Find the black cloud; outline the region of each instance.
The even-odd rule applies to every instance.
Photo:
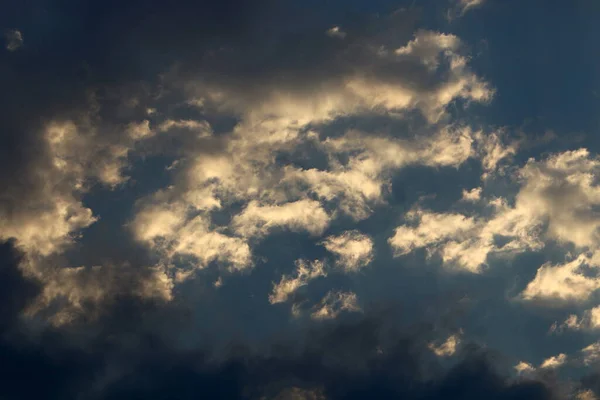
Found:
[[[402,333],[389,329],[390,324],[381,317],[330,325],[309,333],[304,346],[275,345],[266,353],[243,347],[231,347],[229,356],[214,358],[207,350],[181,351],[149,332],[145,333],[136,328],[139,314],[157,312],[157,307],[124,297],[97,322],[102,333],[84,344],[77,337],[83,332],[72,327],[69,331],[49,329],[34,335],[19,324],[19,315],[40,291],[39,283],[24,277],[18,265],[24,259],[11,241],[0,245],[0,325],[3,334],[0,343],[0,397],[7,399],[45,398],[52,399],[256,399],[266,396],[274,397],[281,392],[292,387],[318,391],[330,399],[478,399],[484,397],[495,399],[551,399],[556,397],[551,388],[542,382],[530,381],[512,382],[495,370],[489,356],[482,350],[468,349],[456,365],[442,368],[426,346],[427,329],[421,328],[415,333]]]

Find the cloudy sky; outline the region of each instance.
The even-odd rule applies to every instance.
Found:
[[[600,397],[600,121],[600,3],[593,0],[329,0],[115,1],[33,0],[4,4],[0,13],[0,313],[0,399],[247,399],[251,400],[428,399],[596,399]]]

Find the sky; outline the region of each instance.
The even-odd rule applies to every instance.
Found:
[[[0,19],[0,355],[0,399],[246,399],[250,400],[459,399],[600,399],[600,144],[598,140],[600,95],[600,3],[592,0],[345,0],[246,0],[118,1],[30,0],[3,4]]]

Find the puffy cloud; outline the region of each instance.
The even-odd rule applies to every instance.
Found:
[[[384,202],[384,188],[389,186],[389,177],[393,172],[409,165],[424,165],[433,167],[444,166],[458,166],[466,161],[472,154],[472,144],[471,131],[465,127],[445,127],[432,136],[413,141],[400,140],[382,136],[375,136],[353,131],[337,138],[329,138],[317,143],[329,156],[330,170],[312,169],[302,169],[287,167],[285,171],[284,182],[291,185],[305,185],[321,199],[325,201],[337,201],[336,205],[341,211],[357,220],[364,219],[370,215],[373,207]],[[339,161],[347,157],[345,162]]]
[[[464,189],[463,188],[462,195],[462,199],[460,200],[467,202],[477,202],[481,199],[482,189],[481,187],[477,187],[472,189],[468,191]]]
[[[496,199],[490,202],[492,209],[491,215],[479,217],[469,216],[457,213],[436,213],[418,208],[410,211],[406,214],[407,224],[398,227],[388,241],[396,256],[404,255],[420,248],[426,249],[429,257],[438,254],[447,266],[457,266],[462,269],[473,272],[480,272],[482,266],[486,265],[488,254],[494,254],[500,256],[511,256],[529,249],[536,250],[544,246],[539,236],[538,227],[539,221],[521,210],[507,206],[504,199]],[[495,241],[498,236],[506,237],[509,241],[500,247]]]
[[[574,314],[569,315],[569,316],[560,326],[561,329],[579,330],[596,330],[600,328],[600,306],[597,306],[589,310],[584,311],[582,316],[578,316]]]
[[[322,242],[324,247],[330,252],[335,254],[337,258],[336,263],[345,270],[350,271],[356,271],[368,265],[373,260],[373,243],[370,237],[357,231],[346,231],[339,235],[335,236],[329,236]]]
[[[175,307],[185,308],[186,284],[172,291],[190,270],[216,264],[242,270],[252,265],[254,249],[249,246],[283,229],[323,235],[338,216],[365,220],[385,202],[394,174],[404,166],[457,167],[473,156],[482,160],[484,172],[493,177],[513,153],[509,145],[460,125],[443,126],[457,114],[448,109],[490,100],[493,89],[469,68],[467,49],[456,35],[421,30],[410,38],[412,12],[397,11],[391,33],[384,17],[375,17],[375,24],[338,22],[345,28],[327,31],[331,14],[343,15],[331,6],[315,21],[306,21],[296,4],[230,1],[203,3],[185,1],[176,8],[163,2],[102,3],[93,6],[44,5],[44,16],[60,16],[61,28],[56,30],[17,4],[22,20],[34,16],[31,44],[17,52],[2,54],[0,85],[8,96],[0,102],[2,146],[0,152],[2,238],[14,237],[18,248],[27,252],[28,262],[19,266],[41,283],[40,294],[28,311],[62,326],[40,334],[40,344],[17,332],[20,349],[11,349],[4,335],[0,335],[0,356],[8,361],[0,398],[35,398],[35,388],[44,388],[46,398],[184,397],[197,392],[211,398],[260,397],[268,384],[275,383],[275,394],[291,383],[303,388],[286,391],[279,397],[384,398],[450,397],[457,392],[467,397],[548,398],[544,385],[507,381],[482,362],[470,360],[433,379],[423,377],[413,346],[378,352],[369,330],[350,328],[296,358],[274,353],[227,362],[224,366],[205,366],[201,349],[189,350],[189,334],[180,320],[169,338],[156,333],[171,326],[161,315],[176,294]],[[500,203],[489,217],[425,210],[402,248],[433,247],[445,261],[477,270],[490,252],[517,251],[542,243],[533,228],[544,224],[549,212],[528,218],[527,208]],[[129,225],[133,236],[149,250],[147,262],[125,262],[135,250],[117,256],[122,238],[117,234],[100,244],[118,228],[131,199],[163,182],[145,170],[130,181],[128,168],[165,161],[175,167],[164,173],[171,180],[164,189],[139,200]],[[326,247],[346,268],[359,269],[373,257],[372,239],[348,233],[323,239]],[[294,275],[284,277],[273,287],[272,302],[288,301],[303,286],[325,274],[325,265],[303,261]],[[331,291],[310,311],[315,319],[335,318],[343,312],[360,310],[354,292]],[[366,116],[393,122],[390,134],[360,123],[364,132],[342,132],[338,125]],[[329,365],[339,352],[368,362],[367,373]],[[94,252],[116,261],[63,269],[70,258],[93,258]],[[91,208],[106,196],[119,201],[118,209],[99,216]],[[20,281],[0,279],[0,298],[10,300],[18,291]],[[443,222],[467,224],[454,232],[427,225],[427,213]],[[127,307],[130,297],[159,305],[140,314]],[[228,290],[213,291],[223,281],[205,270],[210,295],[227,295]],[[24,367],[34,376],[34,384],[14,390]],[[501,251],[492,240],[495,234],[508,236],[511,240]],[[111,316],[97,324],[94,316],[112,306]],[[140,90],[132,96],[119,91],[142,81]],[[97,333],[92,346],[80,345],[87,335]],[[91,234],[76,247],[68,248],[83,233]],[[206,302],[194,302],[191,313],[200,312]],[[73,343],[74,351],[62,351],[61,342]],[[147,314],[160,320],[141,324],[138,315],[144,322]],[[14,303],[2,300],[1,314]],[[100,218],[100,228],[83,231]],[[253,284],[266,275],[252,274]],[[408,128],[395,129],[399,121]]]
[[[175,234],[175,241],[171,251],[176,254],[187,255],[191,255],[195,257],[200,268],[206,266],[209,262],[217,260],[224,264],[228,264],[237,269],[242,269],[251,265],[252,261],[251,253],[249,245],[242,239],[225,235],[217,231],[212,230],[205,218],[199,216],[186,223],[186,225]]]
[[[361,112],[387,110],[392,111],[419,110],[432,122],[438,121],[445,113],[444,108],[455,99],[479,102],[487,102],[493,95],[493,90],[468,69],[466,57],[458,53],[463,43],[455,36],[421,29],[407,44],[396,49],[388,49],[378,43],[358,43],[334,50],[340,57],[324,64],[326,76],[322,73],[311,82],[305,82],[311,87],[299,89],[296,85],[290,86],[291,81],[274,81],[261,77],[261,87],[251,86],[247,88],[249,82],[240,82],[242,87],[223,82],[221,86],[202,77],[186,84],[197,92],[193,97],[200,97],[237,111],[256,123],[266,117],[273,119],[285,119],[300,126],[312,122],[329,120],[338,116],[356,114]],[[446,70],[445,79],[436,85],[424,85],[432,75]],[[291,71],[300,81],[304,78],[296,71]]]
[[[522,215],[528,226],[522,227],[533,233],[540,230],[546,224],[545,234],[547,238],[556,240],[560,243],[574,245],[580,254],[576,259],[561,265],[554,266],[548,263],[540,267],[533,281],[529,283],[523,294],[524,298],[529,299],[537,298],[550,300],[554,299],[558,300],[585,301],[599,286],[599,281],[594,271],[598,265],[597,257],[599,220],[595,210],[599,203],[598,187],[594,178],[600,165],[597,159],[584,149],[553,154],[544,161],[529,160],[519,173],[524,183],[516,198],[515,211]],[[592,274],[584,272],[586,268],[591,268]]]
[[[14,203],[14,207],[0,209],[1,217],[4,222],[0,228],[0,238],[15,238],[18,245],[27,251],[43,255],[49,255],[59,251],[74,240],[80,230],[89,226],[97,220],[92,211],[83,205],[80,198],[85,189],[84,185],[88,172],[79,158],[85,156],[78,151],[86,146],[72,143],[80,141],[80,136],[77,127],[72,123],[59,124],[53,123],[46,127],[43,144],[48,154],[48,165],[41,165],[31,171],[29,177],[22,177],[23,181],[28,178],[33,185],[30,189],[37,196],[26,196],[20,193],[21,187],[14,185],[2,195],[6,203]],[[107,169],[98,171],[98,176]]]
[[[53,254],[73,242],[77,236],[78,231],[94,223],[97,219],[89,208],[84,207],[76,198],[66,194],[49,191],[47,195],[52,197],[46,198],[47,203],[37,204],[29,204],[30,210],[20,210],[21,212],[6,219],[0,230],[0,235],[3,239],[16,238],[19,246],[29,252],[37,253],[43,256]],[[37,212],[36,206],[41,207],[41,212]]]
[[[134,140],[138,140],[146,138],[155,134],[150,127],[150,123],[148,120],[144,120],[138,123],[133,122],[128,125],[127,130],[128,135]]]
[[[462,233],[471,231],[475,225],[475,221],[472,219],[460,214],[438,214],[417,209],[410,212],[406,215],[407,219],[415,221],[419,224],[415,227],[407,226],[401,226],[396,229],[394,235],[387,240],[394,250],[396,255],[405,255],[416,249],[438,244],[452,238],[458,237]]]
[[[477,151],[481,160],[482,166],[484,171],[482,177],[484,180],[489,178],[493,173],[497,171],[498,167],[504,162],[511,159],[517,152],[520,142],[516,140],[511,141],[507,143],[508,139],[506,133],[502,130],[498,130],[487,133],[480,131],[474,133],[473,135],[477,145]]]
[[[73,121],[53,122],[47,127],[46,136],[52,163],[61,175],[74,180],[76,188],[82,188],[85,183],[86,178],[95,178],[104,184],[113,187],[127,180],[123,173],[127,166],[128,156],[138,142],[152,136],[148,121],[134,122],[123,127],[105,128],[96,126],[92,118],[87,118],[81,121]],[[102,131],[104,129],[124,130],[129,134],[125,135],[119,133],[116,140],[111,136],[105,138],[106,133]]]
[[[274,284],[272,294],[269,295],[269,302],[272,304],[281,303],[286,301],[300,288],[308,284],[308,282],[319,277],[326,276],[325,266],[323,262],[318,260],[310,261],[300,259],[295,261],[296,268],[294,277],[286,275],[283,275],[279,283]]]
[[[326,137],[305,128],[318,124],[326,124],[338,117],[368,112],[373,113],[419,109],[433,123],[443,115],[446,106],[457,97],[475,101],[487,101],[493,92],[467,68],[465,56],[458,54],[463,45],[457,37],[429,31],[419,31],[412,40],[398,50],[373,53],[371,66],[356,65],[354,70],[342,69],[342,79],[332,77],[328,82],[313,81],[303,88],[289,87],[287,82],[271,82],[267,79],[261,88],[244,88],[250,80],[237,87],[221,80],[195,79],[193,75],[186,76],[182,83],[191,101],[201,99],[202,109],[217,108],[220,112],[237,114],[239,121],[229,134],[211,138],[211,127],[204,122],[167,119],[157,127],[158,132],[179,128],[207,132],[205,139],[211,150],[188,153],[178,166],[179,179],[169,202],[175,204],[181,214],[200,209],[206,217],[216,209],[226,209],[236,201],[244,204],[242,211],[233,216],[229,229],[244,238],[262,238],[277,228],[321,235],[339,211],[358,220],[368,217],[375,205],[382,204],[393,171],[410,164],[418,164],[430,166],[458,166],[473,155],[473,133],[464,126],[443,127],[435,135],[410,141],[354,132],[335,138]],[[183,241],[175,236],[184,223],[169,210],[153,216],[154,210],[141,207],[139,211],[137,237],[152,246],[156,229],[166,229],[173,243]],[[327,169],[301,168],[293,164],[282,165],[276,154],[292,154],[303,145],[309,145],[326,154],[328,161]],[[398,70],[414,68],[426,76],[448,68],[447,82],[429,87],[416,85],[393,73],[395,66]],[[351,51],[372,53],[374,46],[356,45]],[[230,237],[227,241],[241,248],[241,239]],[[246,265],[241,250],[234,264]],[[215,233],[211,237],[226,240],[225,235]],[[334,213],[326,212],[324,207],[334,205]],[[200,250],[191,252],[198,259]],[[184,250],[174,245],[173,250]]]
[[[573,314],[571,314],[563,323],[560,327],[561,328],[571,329],[576,330],[582,329],[584,325],[584,321],[581,320],[577,315]]]
[[[410,56],[415,57],[426,66],[435,70],[439,65],[443,52],[455,52],[461,45],[460,39],[456,36],[451,34],[445,34],[429,31],[421,31],[415,34],[415,38],[406,44],[406,45],[395,50],[396,54],[406,56]]]
[[[567,355],[562,353],[544,360],[540,365],[541,370],[542,369],[553,369],[557,368],[561,366],[567,361]]]
[[[591,293],[600,288],[600,279],[586,275],[582,269],[589,262],[589,258],[583,254],[574,260],[561,265],[554,265],[547,263],[541,266],[538,270],[535,277],[527,286],[522,294],[523,298],[527,300],[537,299],[548,300],[571,301],[584,301],[588,299]]]
[[[132,231],[138,240],[146,243],[152,248],[158,251],[170,260],[178,256],[193,256],[193,265],[198,268],[203,268],[213,261],[217,261],[234,269],[243,269],[252,265],[252,257],[250,247],[246,241],[238,237],[226,235],[211,225],[206,216],[200,214],[190,219],[186,208],[180,204],[158,203],[156,201],[164,198],[164,193],[159,193],[155,198],[154,202],[143,207],[137,214],[131,225]],[[188,275],[179,275],[183,279]]]
[[[589,310],[590,328],[595,329],[600,328],[600,305]]]
[[[429,347],[437,356],[442,357],[446,357],[451,356],[455,354],[460,343],[460,337],[457,335],[451,335],[442,343],[438,345],[434,343],[430,343]]]
[[[36,268],[35,276],[44,286],[39,297],[25,310],[28,315],[46,314],[51,324],[58,326],[68,324],[78,319],[84,318],[90,320],[96,318],[104,311],[104,307],[124,296],[131,296],[145,300],[156,300],[166,302],[172,300],[173,281],[162,267],[139,267],[135,268],[130,265],[109,266],[77,267],[68,268],[62,267],[46,267],[42,269]]]
[[[514,368],[519,375],[533,373],[531,372],[535,372],[535,367],[534,367],[529,363],[522,361],[521,361],[516,365],[515,364]]]
[[[415,209],[405,215],[412,225],[404,225],[396,228],[394,235],[388,239],[396,257],[404,255],[420,248],[425,248],[429,257],[435,254],[441,255],[443,262],[448,265],[454,265],[471,272],[479,272],[482,265],[485,265],[488,254],[495,250],[493,242],[493,234],[485,222],[458,213],[435,213],[425,210]]]
[[[581,352],[583,356],[583,360],[586,365],[588,365],[596,363],[600,358],[600,342],[596,342],[589,345],[582,349]]]
[[[561,242],[572,243],[579,247],[597,247],[597,231],[600,224],[600,220],[594,211],[594,207],[600,203],[600,188],[595,184],[594,176],[598,171],[600,164],[596,157],[591,157],[588,151],[583,149],[555,154],[541,162],[531,160],[520,170],[520,176],[525,182],[516,198],[516,208],[536,219],[548,218],[548,235]]]
[[[445,263],[455,264],[472,271],[477,271],[491,253],[508,256],[528,250],[538,250],[544,247],[546,241],[552,239],[564,244],[573,244],[578,250],[580,257],[561,266],[543,265],[523,294],[526,299],[555,297],[562,300],[585,300],[597,287],[597,279],[577,272],[584,265],[594,268],[597,264],[598,231],[598,221],[594,210],[598,204],[597,186],[593,178],[598,171],[598,161],[584,149],[553,154],[543,160],[538,161],[531,159],[520,169],[515,172],[521,185],[512,206],[503,198],[489,199],[487,209],[493,211],[487,215],[470,216],[454,213],[434,213],[419,209],[410,211],[406,216],[408,223],[399,227],[389,241],[397,256],[406,254],[418,248],[426,248],[429,255],[440,254]],[[494,171],[498,166],[495,160],[486,167],[484,161],[484,170]],[[463,200],[481,196],[476,193],[463,192]],[[500,247],[496,241],[497,236],[509,240]],[[590,252],[582,254],[587,248]],[[480,138],[475,143],[482,143]]]
[[[6,201],[14,202],[16,198],[20,198],[19,204],[12,208],[11,213],[2,217],[6,222],[0,229],[0,237],[7,238],[14,237],[19,245],[29,251],[44,255],[59,252],[76,238],[80,231],[98,220],[91,210],[84,206],[81,200],[82,196],[88,192],[94,180],[110,187],[114,187],[126,181],[127,177],[122,173],[128,164],[128,154],[139,141],[152,136],[148,120],[113,129],[123,129],[127,134],[114,141],[98,127],[93,117],[87,116],[78,120],[52,121],[43,126],[40,145],[43,147],[36,165],[23,180],[27,180],[31,183],[30,189],[36,196],[26,196],[15,191],[20,190],[19,185],[15,185],[5,193]]]
[[[280,228],[289,229],[293,231],[306,231],[313,235],[319,235],[326,229],[329,224],[330,220],[329,216],[318,202],[311,200],[299,200],[299,201],[287,203],[280,205],[261,205],[253,201],[249,203],[242,213],[235,216],[232,223],[236,231],[243,236],[248,237],[265,235],[271,230],[275,228]]]
[[[81,104],[72,104],[67,111],[61,109],[63,99],[58,88],[53,99],[57,105],[52,113],[38,103],[32,105],[34,114],[40,114],[35,122],[29,122],[13,112],[7,130],[16,137],[7,141],[6,153],[0,157],[3,170],[12,166],[15,177],[3,176],[0,215],[0,238],[14,238],[16,246],[27,254],[26,261],[19,265],[27,275],[41,284],[40,294],[27,309],[27,315],[49,320],[53,325],[66,325],[77,320],[94,320],[105,306],[119,298],[134,298],[140,301],[171,301],[172,282],[164,268],[140,261],[135,248],[127,249],[121,260],[116,258],[112,247],[105,250],[99,266],[68,267],[70,255],[64,255],[68,250],[87,261],[91,259],[86,253],[101,252],[92,241],[81,248],[72,245],[82,237],[83,230],[100,219],[85,203],[84,199],[100,184],[112,190],[127,180],[125,172],[129,165],[129,155],[141,141],[152,137],[149,121],[127,118],[104,121],[103,116],[111,113],[111,108],[126,107],[120,111],[126,114],[130,110],[120,98],[108,107],[91,88],[81,100]],[[40,92],[39,103],[45,100]]]
[[[174,120],[168,119],[161,123],[156,129],[161,132],[166,132],[173,129],[184,129],[195,132],[197,133],[198,137],[210,137],[212,134],[212,130],[210,126],[207,121],[187,120]]]
[[[314,308],[314,310],[311,314],[311,318],[318,320],[336,319],[343,311],[352,312],[360,312],[361,308],[358,303],[358,298],[356,294],[351,292],[336,291],[329,291]]]
[[[185,222],[185,209],[177,204],[171,205],[167,203],[161,204],[154,204],[144,207],[141,211],[137,213],[131,225],[134,234],[137,239],[148,243],[154,247],[160,239],[174,237],[176,233]],[[163,196],[155,196],[160,198]]]

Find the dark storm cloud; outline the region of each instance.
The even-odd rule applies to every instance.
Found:
[[[54,355],[48,354],[57,348],[55,338],[50,335],[41,339],[48,347],[38,344],[32,345],[23,333],[19,320],[20,314],[40,292],[41,286],[39,282],[24,277],[19,268],[19,263],[23,261],[24,256],[14,246],[14,242],[2,242],[0,246],[0,357],[4,361],[0,367],[0,396],[7,399],[28,398],[33,398],[46,395],[50,398],[56,398],[59,393],[63,393],[63,389],[70,385],[69,380],[78,380],[81,376],[78,371],[82,366],[79,354],[60,351]],[[84,370],[89,369],[88,365],[84,365]],[[31,379],[35,379],[35,384],[31,384]]]
[[[122,320],[119,324],[118,341],[108,334],[82,348],[69,339],[68,335],[60,331],[49,331],[35,339],[4,338],[0,343],[0,353],[4,361],[0,370],[0,397],[7,399],[17,399],[41,397],[49,399],[193,399],[201,398],[236,399],[288,398],[285,393],[314,393],[327,399],[362,399],[366,398],[393,399],[477,399],[484,396],[494,399],[549,399],[558,398],[551,387],[536,381],[511,382],[493,368],[489,358],[483,351],[470,349],[458,364],[445,368],[441,367],[426,347],[427,328],[418,328],[417,334],[391,331],[378,318],[332,326],[310,333],[304,347],[279,344],[262,355],[243,347],[232,347],[228,358],[216,360],[205,352],[197,350],[178,351],[154,335],[126,329]],[[18,275],[9,245],[3,245],[2,276],[11,275],[14,288],[25,285],[26,280]],[[15,294],[10,291],[2,299]]]
[[[553,387],[540,381],[510,381],[493,367],[491,355],[472,347],[465,350],[457,364],[443,367],[427,347],[427,340],[433,334],[429,327],[419,327],[410,332],[391,329],[392,324],[382,314],[355,322],[327,325],[307,334],[303,345],[293,345],[283,342],[262,353],[243,347],[231,347],[228,356],[215,358],[204,350],[178,350],[152,331],[145,332],[139,316],[157,311],[154,307],[134,299],[124,298],[99,321],[105,332],[82,346],[81,336],[86,328],[71,327],[69,331],[51,329],[34,335],[25,331],[18,335],[18,315],[39,292],[39,285],[21,274],[18,265],[22,257],[10,241],[0,246],[0,293],[2,337],[0,341],[0,355],[4,361],[0,369],[0,397],[7,399],[37,398],[56,399],[192,399],[200,398],[239,399],[286,398],[285,393],[313,393],[328,399],[363,399],[367,397],[383,399],[478,399],[484,396],[493,399],[555,399],[560,395]]]
[[[413,337],[396,336],[392,340],[380,338],[379,325],[367,320],[359,323],[340,326],[313,337],[307,349],[297,354],[286,355],[286,348],[275,348],[272,356],[236,355],[222,365],[209,368],[188,355],[146,360],[144,367],[114,383],[105,392],[109,398],[163,398],[170,397],[186,399],[199,397],[241,399],[275,398],[280,393],[293,387],[302,389],[306,393],[318,394],[327,399],[362,399],[367,398],[390,399],[475,399],[485,396],[494,399],[555,399],[551,388],[542,383],[533,381],[509,382],[491,366],[486,355],[475,350],[462,361],[446,370],[436,365],[420,340]]]
[[[21,252],[15,249],[13,241],[0,243],[0,330],[4,332],[18,322],[19,312],[23,309],[39,294],[41,287],[36,281],[25,278],[19,269],[19,264],[24,256]]]

